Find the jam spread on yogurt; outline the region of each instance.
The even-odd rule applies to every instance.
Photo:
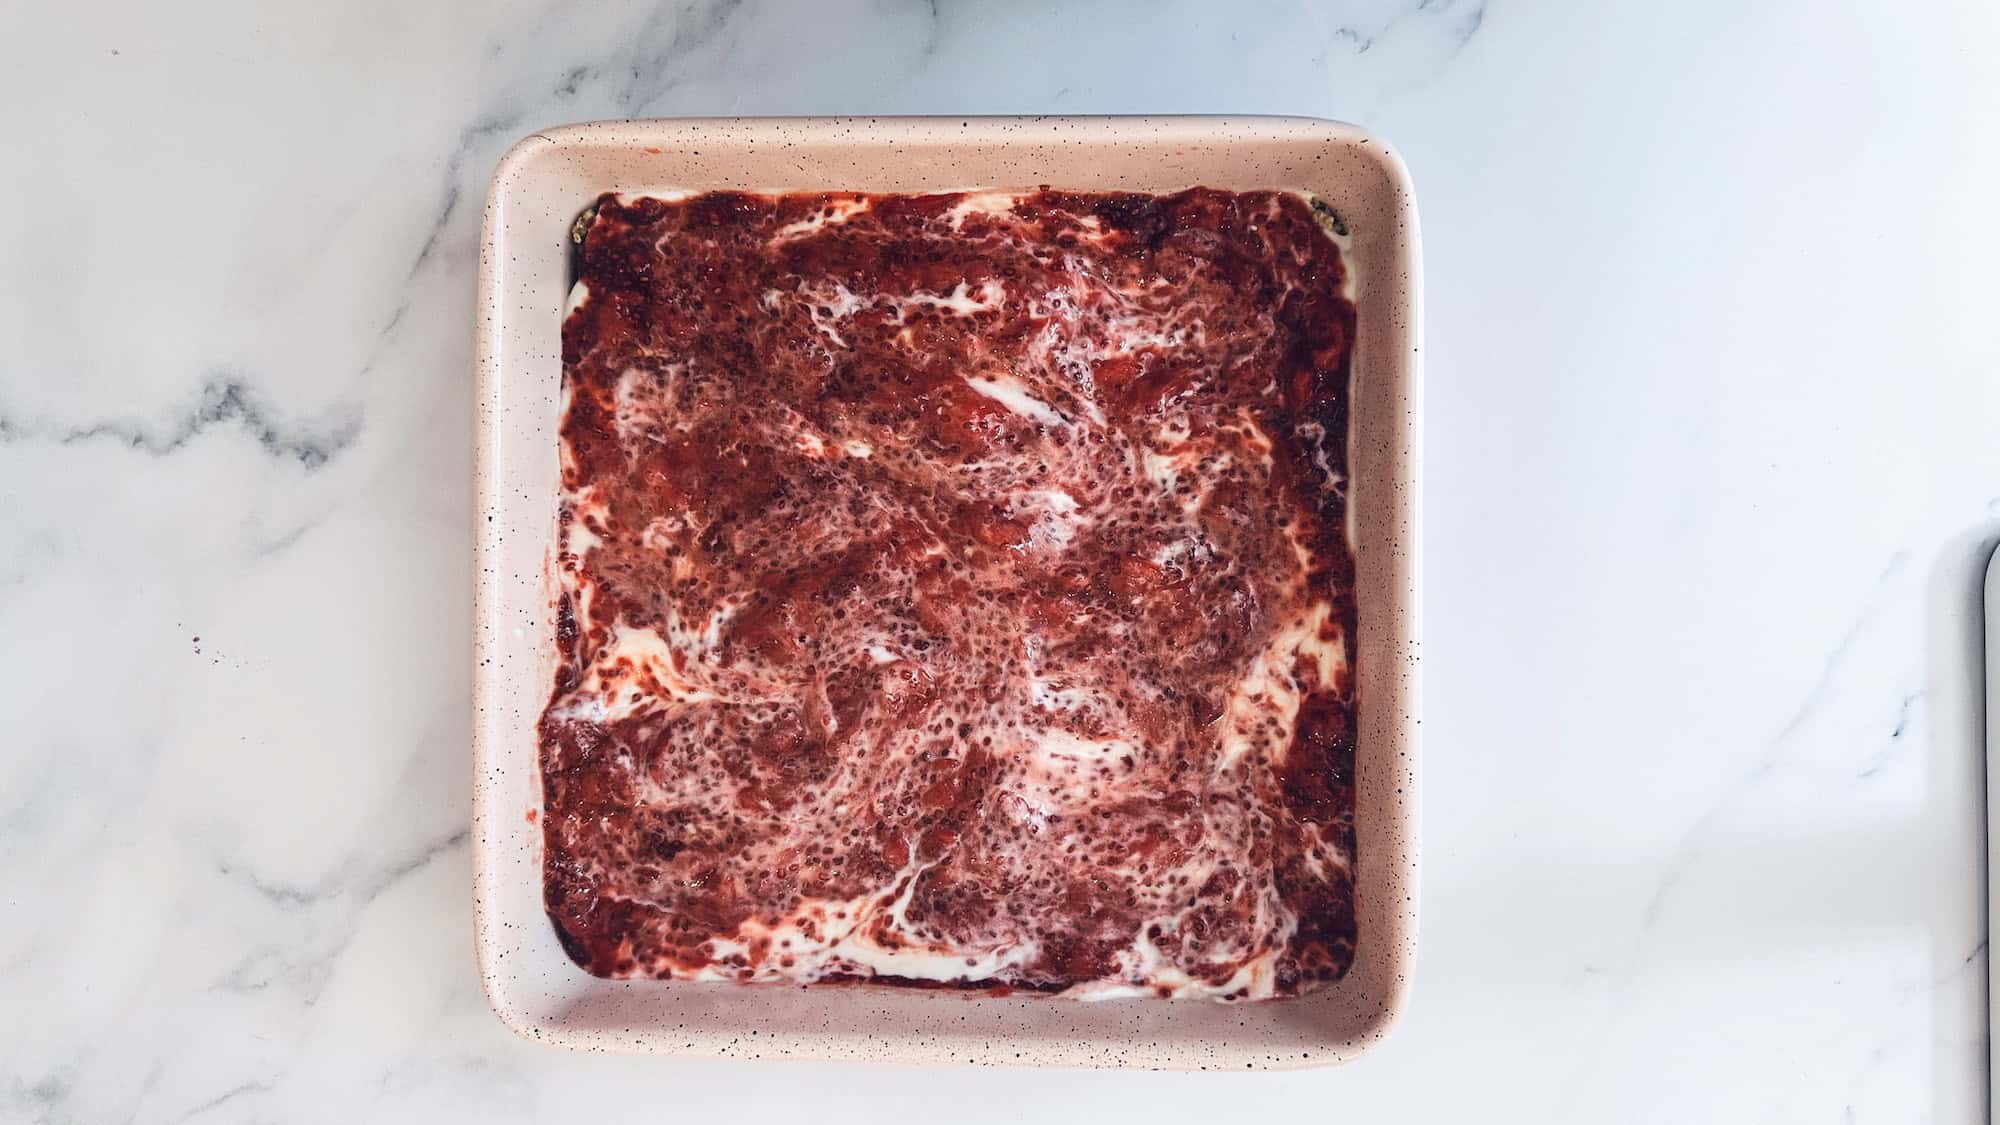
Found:
[[[1059,193],[603,196],[587,224],[565,324],[554,689],[540,724],[548,912],[574,960],[599,976],[801,982],[852,980],[1100,996],[1293,996],[1344,973],[1354,956],[1354,566],[1345,531],[1347,395],[1355,316],[1338,244],[1304,195],[1195,189],[1167,196]]]

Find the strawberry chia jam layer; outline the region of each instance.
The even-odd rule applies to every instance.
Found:
[[[572,957],[599,976],[1035,989],[1086,998],[1145,995],[1254,999],[1297,994],[1343,974],[1354,956],[1354,616],[1345,477],[1353,307],[1339,246],[1310,200],[1296,193],[1192,190],[1169,196],[1042,191],[973,194],[604,196],[588,223],[564,332],[555,686],[540,725],[548,911]]]

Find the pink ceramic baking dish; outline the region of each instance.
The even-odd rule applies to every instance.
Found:
[[[1420,265],[1415,207],[1405,166],[1384,143],[1351,126],[1300,118],[1129,117],[658,120],[575,125],[531,134],[509,150],[494,175],[485,211],[479,284],[476,474],[474,873],[478,957],[489,1000],[505,1024],[531,1039],[577,1048],[698,1055],[1177,1068],[1295,1067],[1348,1060],[1383,1038],[1408,998],[1416,929],[1419,598],[1418,594]],[[1358,566],[1357,959],[1342,981],[1299,999],[1247,1004],[1140,999],[1098,1002],[864,985],[796,987],[596,979],[566,956],[544,911],[536,718],[549,697],[555,660],[550,569],[557,492],[561,314],[568,285],[571,222],[602,192],[704,190],[917,192],[1035,187],[1163,192],[1192,187],[1305,190],[1332,205],[1344,225],[1358,318],[1349,442],[1352,541]]]

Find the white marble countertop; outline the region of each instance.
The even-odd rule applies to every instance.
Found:
[[[1995,5],[1639,3],[1347,0],[1318,5],[844,3],[816,18],[780,3],[137,3],[14,5],[1,16],[0,279],[0,715],[0,1119],[92,1122],[783,1118],[1021,1120],[1085,1110],[1092,1119],[1422,1121],[1969,1121],[1983,1111],[1985,973],[1975,633],[1979,552],[2000,529],[2000,147]],[[1416,1001],[1380,1052],[1341,1070],[1219,1076],[729,1064],[571,1056],[514,1040],[486,1010],[471,957],[467,850],[471,323],[478,201],[498,153],[536,126],[612,115],[929,112],[1290,112],[1359,121],[1401,146],[1424,216],[1428,279],[1426,868]]]

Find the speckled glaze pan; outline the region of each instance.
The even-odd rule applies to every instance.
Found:
[[[583,1049],[696,1055],[1192,1069],[1294,1067],[1347,1061],[1382,1039],[1407,1001],[1416,933],[1419,594],[1418,590],[1420,269],[1415,205],[1404,164],[1384,143],[1351,126],[1300,118],[1131,117],[1127,118],[842,118],[675,120],[582,124],[530,134],[500,161],[486,203],[479,284],[475,588],[474,887],[479,965],[491,1005],[507,1025],[529,1039]],[[1342,981],[1298,999],[1252,1004],[1141,1000],[1084,1003],[1040,996],[848,985],[802,987],[607,980],[587,975],[564,954],[543,907],[537,719],[548,697],[555,663],[549,559],[557,495],[560,333],[573,219],[602,191],[715,190],[916,192],[1042,185],[1079,190],[1173,191],[1188,187],[1307,190],[1332,205],[1346,228],[1358,313],[1349,452],[1352,475],[1351,533],[1358,571],[1357,959]]]

